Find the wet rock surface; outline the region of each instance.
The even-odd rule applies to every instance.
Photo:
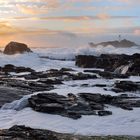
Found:
[[[139,69],[140,61],[140,54],[136,53],[138,54],[129,55],[121,54],[123,55],[113,54],[101,54],[100,56],[96,56],[80,55],[76,56],[76,65],[80,67],[87,68],[102,68],[106,70],[106,71],[113,72],[116,74],[124,74],[139,75],[140,73],[140,67]]]
[[[108,67],[108,71],[93,70],[89,69],[90,70],[84,70],[83,72],[79,72],[75,70],[67,68],[55,69],[51,69],[46,71],[42,71],[38,72],[32,69],[24,67],[19,67],[9,64],[0,68],[1,72],[0,73],[0,107],[6,103],[10,103],[13,101],[20,99],[25,95],[31,94],[34,92],[40,92],[39,94],[31,96],[27,101],[28,107],[30,107],[35,111],[47,113],[55,115],[59,115],[73,119],[80,119],[84,115],[96,115],[100,117],[111,115],[115,112],[109,110],[109,106],[113,106],[129,111],[133,110],[133,108],[140,107],[140,98],[137,96],[140,91],[140,87],[139,82],[125,81],[125,79],[129,77],[132,73],[126,74],[114,73]],[[70,139],[75,140],[75,138],[81,140],[96,138],[100,139],[101,138],[105,139],[110,138],[117,138],[121,140],[127,138],[129,139],[129,137],[89,137],[60,134],[51,131],[34,129],[29,128],[22,126],[14,126],[12,129],[0,131],[0,140],[1,138],[5,139],[6,138],[11,140],[15,138],[22,139],[20,140],[27,139],[25,140],[32,139],[48,139],[53,140],[57,139],[61,140],[61,138],[66,140]],[[59,95],[56,93],[50,93],[46,92],[56,88],[62,85],[68,84],[67,81],[75,82],[77,85],[65,85],[68,86],[78,86],[81,88],[88,88],[88,87],[92,88],[96,87],[100,89],[110,90],[117,93],[116,96],[106,95],[102,95],[99,93],[95,93],[96,91],[92,93],[79,93],[75,95],[70,92],[67,96]],[[116,81],[112,84],[102,83],[86,83],[85,81],[91,79],[91,81],[102,79],[111,80],[116,78],[120,79],[118,78],[124,79],[123,81]],[[135,96],[131,96],[126,92],[130,92],[136,95]],[[79,85],[78,84],[82,79],[84,82]],[[136,69],[132,69],[138,72],[138,64]],[[137,55],[132,57],[138,57]],[[12,71],[15,74],[11,74]],[[106,57],[105,55],[101,57]]]
[[[77,96],[71,93],[66,96],[59,95],[56,93],[39,93],[41,94],[30,96],[32,97],[28,99],[29,103],[29,106],[33,108],[36,111],[53,114],[55,114],[67,117],[74,119],[77,119],[81,117],[81,115],[96,115],[103,116],[112,115],[112,112],[107,110],[106,109],[106,105],[112,105],[127,110],[133,110],[133,107],[140,107],[140,101],[139,97],[130,97],[122,95],[123,96],[116,96],[106,95],[87,93],[79,93]]]
[[[18,126],[16,125],[10,128],[11,129],[0,130],[0,140],[139,140],[140,138],[140,137],[130,136],[85,136],[70,134],[58,133],[51,131],[47,130],[35,129],[29,127],[23,126]]]
[[[1,94],[0,105],[1,107],[4,103],[8,103],[21,98],[25,95],[30,94],[33,92],[48,91],[53,90],[55,85],[59,85],[63,84],[63,81],[68,80],[80,80],[93,79],[97,78],[96,75],[91,74],[77,73],[72,73],[68,72],[71,71],[73,72],[74,70],[66,68],[62,68],[59,70],[52,69],[48,71],[38,72],[37,72],[30,68],[22,67],[18,67],[11,64],[8,64],[0,68],[0,78]],[[17,75],[12,75],[11,72],[12,72],[16,74],[17,72]],[[72,115],[72,112],[69,112],[69,115]],[[28,72],[25,75],[24,73]],[[23,73],[23,74],[19,74],[21,73]]]
[[[126,92],[129,91],[127,92],[134,91],[140,93],[140,82],[125,81],[118,81],[114,83],[116,84],[115,85],[113,89],[111,89],[115,92]]]
[[[3,72],[7,73],[10,72],[20,73],[23,72],[34,72],[34,70],[30,68],[26,67],[22,67],[20,66],[18,67],[11,64],[9,64],[5,65],[5,66],[0,68],[0,71]]]
[[[128,78],[129,78],[129,75],[127,74],[117,74],[113,72],[107,71],[93,70],[84,70],[85,74],[86,72],[91,73],[95,73],[99,75],[101,77],[107,79],[121,78],[123,79]]]
[[[16,79],[2,79],[1,82],[1,87],[2,85],[6,87],[10,87],[15,88],[21,90],[25,90],[33,92],[42,91],[48,91],[55,88],[53,87],[55,86],[48,84],[42,83],[34,81],[27,81]]]
[[[47,82],[50,83],[48,82],[52,83],[51,82],[53,83],[53,79],[52,81],[51,78],[55,78],[54,82],[55,84],[55,80],[57,85],[57,83],[61,83],[61,81],[68,80],[66,81],[70,80],[84,80],[91,79],[95,79],[98,77],[94,74],[87,74],[82,72],[72,73],[74,70],[72,71],[71,69],[71,72],[66,70],[67,71],[60,69],[61,70],[55,69],[51,69],[47,71],[37,72],[33,71],[32,70],[30,74],[27,74],[20,76],[17,77],[23,77],[27,80],[30,80],[43,79],[39,81],[42,82],[44,81],[45,83],[45,79],[49,78],[48,79],[48,81],[46,79],[46,84]]]

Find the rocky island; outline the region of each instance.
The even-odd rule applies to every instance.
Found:
[[[30,48],[25,44],[24,43],[14,42],[12,41],[8,44],[7,44],[5,48],[3,53],[9,55],[10,55],[16,54],[21,53],[19,54],[27,52],[32,52]]]
[[[96,47],[101,45],[105,47],[110,45],[116,47],[127,47],[140,46],[140,45],[139,45],[134,42],[130,41],[126,39],[125,39],[118,41],[119,40],[111,41],[103,42],[95,44],[92,42],[91,42],[88,44],[92,47]]]

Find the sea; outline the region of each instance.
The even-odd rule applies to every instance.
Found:
[[[29,97],[35,94],[39,94],[36,92],[31,95],[27,95],[19,100],[15,100],[14,102],[5,104],[0,110],[0,129],[5,129],[9,128],[14,125],[25,125],[34,128],[45,129],[52,130],[57,132],[77,134],[88,135],[132,135],[136,136],[140,134],[140,108],[136,108],[132,111],[128,111],[117,108],[109,105],[107,110],[113,111],[113,115],[102,117],[97,116],[93,115],[83,115],[81,119],[75,120],[57,115],[53,115],[45,113],[41,113],[33,111],[30,107],[26,107],[27,101]],[[45,47],[47,48],[31,48],[34,53],[30,53],[11,55],[6,55],[0,52],[0,66],[4,66],[6,64],[12,64],[16,66],[20,66],[29,67],[37,71],[45,71],[51,69],[71,68],[76,70],[78,72],[82,72],[86,69],[80,68],[75,65],[75,56],[80,55],[93,55],[98,56],[101,54],[126,54],[131,55],[135,53],[140,53],[140,47],[136,46],[128,48],[122,48],[120,47],[116,48],[112,46],[106,46],[108,47],[101,46],[93,47],[85,46],[80,47],[73,47],[69,48],[67,47],[51,48]],[[65,81],[63,85],[56,86],[53,90],[48,92],[55,92],[61,95],[66,95],[70,93],[76,94],[81,92],[98,93],[108,95],[112,95],[117,96],[115,92],[110,91],[106,91],[99,87],[81,87],[82,84],[103,84],[112,85],[116,79],[110,79],[112,80],[106,79],[101,78],[99,79],[82,80],[70,81]],[[133,76],[124,80],[139,81],[140,83],[140,76]],[[129,94],[135,94],[130,92]]]

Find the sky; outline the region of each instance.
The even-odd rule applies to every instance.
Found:
[[[118,39],[118,35],[121,34],[123,38],[127,38],[140,43],[139,36],[140,38],[140,0],[0,0],[0,46],[2,47],[11,41],[15,41],[27,43],[32,47],[48,47],[73,46],[85,44],[89,42],[97,42],[101,41]]]

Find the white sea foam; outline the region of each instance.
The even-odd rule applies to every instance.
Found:
[[[140,49],[139,47],[123,48],[116,48],[112,46],[103,47],[103,46],[94,47],[84,46],[86,47],[68,48],[49,48],[43,49],[39,48],[37,49],[33,49],[34,53],[19,54],[13,55],[5,55],[1,53],[0,56],[0,66],[2,66],[6,64],[13,64],[17,66],[21,66],[30,67],[37,70],[45,70],[50,68],[54,68],[71,67],[76,67],[73,65],[75,65],[74,61],[71,60],[74,60],[76,55],[93,55],[97,56],[103,53],[107,53],[112,54],[110,53],[122,54],[122,53],[131,55],[132,54],[136,53],[140,53]],[[51,59],[39,58],[41,57],[40,56],[44,56]],[[60,61],[58,60],[67,60],[66,62]],[[52,59],[56,59],[54,60],[50,60]]]
[[[28,103],[28,98],[31,96],[25,96],[19,100],[16,100],[11,103],[8,103],[4,104],[1,108],[1,110],[7,110],[9,109],[14,110],[18,110],[16,111],[21,110],[26,107],[27,107]]]
[[[113,115],[104,117],[94,116],[93,115],[89,116],[83,116],[81,119],[75,120],[57,115],[54,115],[36,112],[34,111],[30,108],[26,108],[20,111],[10,110],[0,110],[0,128],[8,128],[14,125],[24,125],[29,126],[35,128],[47,129],[59,132],[66,133],[70,133],[86,135],[139,135],[140,133],[140,109],[135,109],[132,111],[128,111],[113,107],[109,107],[108,110],[113,111]]]
[[[87,135],[140,135],[140,110],[139,108],[132,110],[134,111],[129,111],[123,110],[119,108],[109,106],[107,109],[112,111],[114,115],[104,117],[94,116],[95,115],[87,116],[82,116],[82,119],[75,120],[57,115],[52,115],[33,111],[31,108],[25,108],[28,98],[32,95],[28,95],[19,100],[13,102],[9,104],[5,104],[0,111],[0,129],[8,128],[14,125],[24,125],[29,126],[35,128],[47,129],[52,130],[59,132],[73,133]],[[96,48],[87,47],[73,48],[69,48],[35,49],[32,50],[36,53],[7,56],[9,55],[0,54],[0,66],[7,64],[13,64],[17,66],[23,66],[30,67],[37,70],[44,70],[52,68],[56,68],[69,67],[75,69],[79,71],[83,71],[83,69],[76,67],[74,61],[72,61],[76,55],[80,54],[89,55],[99,55],[103,53],[115,53],[119,54],[123,53],[128,54],[140,53],[140,49],[138,47],[126,48],[115,48],[111,46],[105,47],[99,46]],[[91,80],[84,80],[70,81],[64,82],[64,85],[60,85],[50,92],[57,92],[58,94],[65,95],[70,92],[75,94],[82,92],[87,92],[115,95],[119,95],[111,91],[106,91],[99,87],[81,87],[82,84],[87,84],[91,85],[104,83],[102,84],[112,85],[114,82],[114,80],[96,79]],[[52,59],[65,59],[68,61],[53,60],[40,58],[39,56],[46,56]],[[140,77],[131,76],[130,79],[126,79],[124,80],[140,81]],[[128,68],[126,67],[123,72]],[[128,93],[131,94],[133,93]]]
[[[45,49],[39,49],[41,50],[36,49],[35,52],[39,52],[39,55],[46,56],[47,56],[52,59],[61,59],[72,60],[74,59],[76,55],[92,55],[99,56],[101,54],[126,54],[131,55],[135,53],[140,53],[140,47],[138,46],[131,47],[127,48],[117,48],[110,45],[106,47],[99,45],[101,46],[93,47],[85,46],[74,48],[51,48],[47,49],[43,50]]]
[[[31,95],[27,95],[29,96],[25,96],[21,99],[13,102],[9,104],[5,104],[1,110],[0,111],[0,129],[9,128],[14,125],[24,125],[29,126],[34,128],[47,129],[59,132],[66,133],[72,133],[86,135],[139,135],[140,133],[140,116],[139,118],[140,113],[140,109],[136,108],[132,111],[128,111],[118,108],[110,106],[109,107],[105,109],[112,111],[114,115],[102,117],[92,115],[90,116],[86,115],[81,118],[82,119],[75,120],[57,115],[53,115],[45,113],[41,113],[34,111],[30,108],[24,108],[27,102],[26,102]],[[90,85],[98,84],[102,84],[112,85],[114,82],[114,80],[98,79],[93,79],[89,80],[84,80],[68,81],[64,82],[64,85],[58,86],[53,90],[49,92],[57,92],[58,94],[65,95],[70,92],[76,94],[81,92],[85,92],[98,93],[109,95],[107,94],[114,95],[114,96],[119,94],[117,92],[117,94],[111,91],[104,91],[102,88],[98,87],[93,87]],[[89,83],[90,87],[82,87],[79,85],[83,84],[87,84],[85,83]],[[131,77],[131,79],[137,79],[139,82],[139,77]],[[73,85],[77,85],[74,88]],[[132,94],[130,91],[129,95]],[[36,94],[38,93],[33,93]]]

